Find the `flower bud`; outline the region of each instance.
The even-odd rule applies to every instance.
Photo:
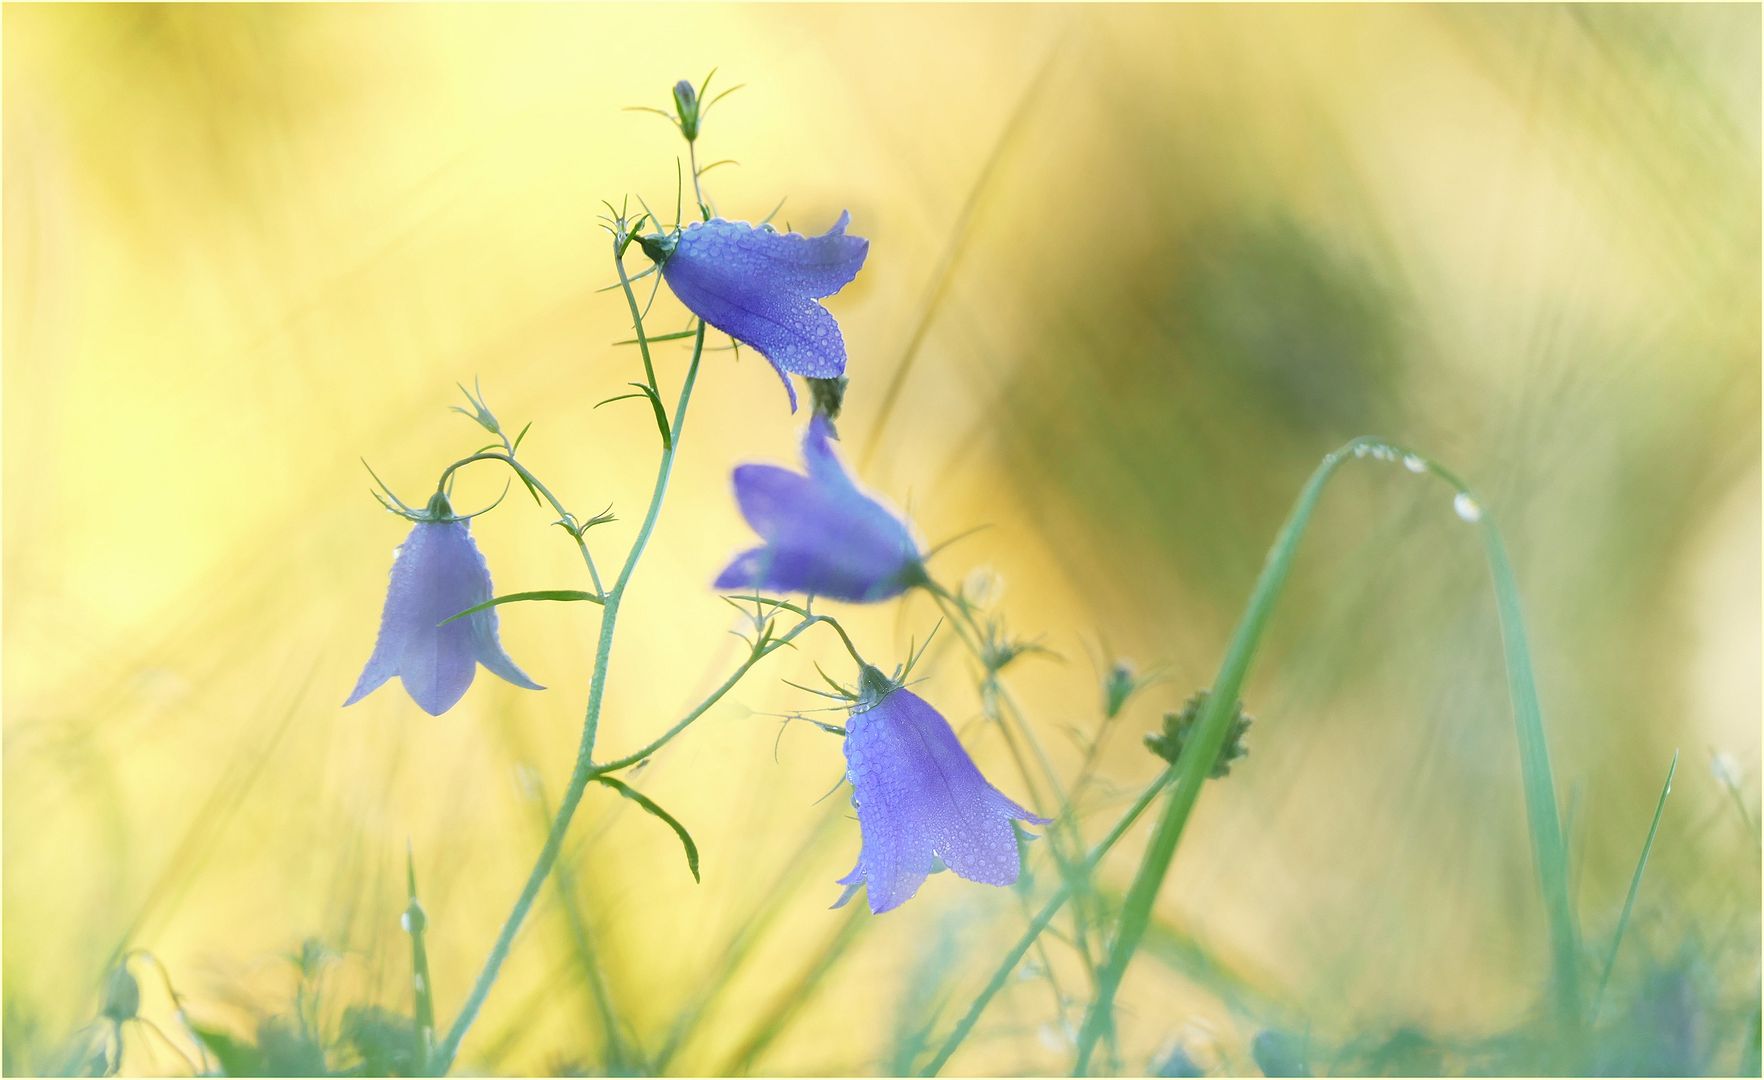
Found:
[[[121,1023],[134,1019],[138,1013],[141,998],[138,982],[124,964],[119,964],[107,974],[101,1015],[112,1022]]]
[[[700,112],[698,94],[689,80],[680,80],[674,86],[672,92],[682,132],[688,142],[695,141],[699,130]]]
[[[1132,662],[1123,659],[1117,661],[1110,671],[1105,682],[1105,715],[1110,718],[1117,716],[1125,706],[1128,700],[1141,685],[1136,675]]]

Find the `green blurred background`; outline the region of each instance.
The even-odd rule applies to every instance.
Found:
[[[629,541],[652,474],[653,422],[639,402],[593,409],[638,371],[595,214],[629,193],[672,207],[678,136],[652,115],[678,77],[747,84],[706,122],[707,189],[724,215],[820,231],[844,208],[873,246],[864,274],[832,303],[851,347],[846,454],[934,542],[986,523],[933,564],[950,583],[990,571],[1009,627],[1059,654],[1020,660],[1009,679],[1063,770],[1101,719],[1101,672],[1118,656],[1157,674],[1108,741],[1092,839],[1158,767],[1138,738],[1210,678],[1274,531],[1311,466],[1346,437],[1374,432],[1424,449],[1471,479],[1507,532],[1528,611],[1588,948],[1608,941],[1671,754],[1684,756],[1615,977],[1639,1026],[1682,1008],[1685,1050],[1665,1071],[1733,1070],[1759,981],[1760,329],[1759,9],[1755,6],[1379,7],[12,6],[4,10],[4,1039],[8,1073],[65,1069],[70,1037],[97,1014],[106,964],[123,943],[153,950],[199,1021],[238,1032],[316,992],[321,1027],[349,1002],[409,1010],[407,939],[398,930],[408,838],[428,911],[438,1009],[450,1019],[531,861],[574,752],[596,615],[571,604],[507,609],[503,640],[546,694],[481,677],[459,708],[430,719],[393,687],[339,709],[370,648],[399,523],[368,498],[360,455],[409,500],[480,439],[448,406],[475,376],[504,420],[535,423],[522,455],[573,507],[621,513],[598,537],[604,565]],[[1246,692],[1252,754],[1204,794],[1121,997],[1120,1068],[1144,1072],[1176,1045],[1213,1068],[1250,1069],[1249,1039],[1269,1026],[1339,1043],[1411,1029],[1470,1040],[1513,1026],[1539,997],[1547,966],[1493,608],[1479,549],[1441,486],[1373,461],[1349,469],[1327,496]],[[925,1008],[964,1006],[1024,924],[1021,898],[940,875],[898,913],[828,912],[858,846],[843,794],[813,805],[843,771],[837,742],[775,715],[819,703],[785,685],[841,658],[832,640],[771,661],[635,779],[694,830],[705,860],[695,886],[666,830],[607,791],[591,792],[566,854],[568,902],[548,890],[463,1053],[466,1069],[889,1072]],[[600,746],[610,755],[640,746],[722,679],[740,648],[708,581],[749,538],[727,489],[733,463],[794,458],[798,424],[762,360],[709,353],[670,502],[622,623]],[[1086,974],[1055,946],[1064,1005],[1037,975],[1015,980],[950,1067],[953,1072],[1068,1070]],[[576,553],[539,510],[514,497],[475,526],[502,591],[578,586]],[[1007,793],[1027,794],[979,709],[969,663],[942,641],[923,686]],[[937,616],[921,598],[848,616],[867,653],[899,661]],[[1126,887],[1142,831],[1103,867],[1105,888]],[[131,1034],[125,1070],[181,1067]],[[312,939],[331,957],[305,988],[291,957]],[[163,989],[146,979],[143,1012],[176,1031]],[[466,505],[501,489],[488,472],[464,480]],[[668,386],[685,364],[676,344],[658,358]],[[685,322],[664,295],[654,327]],[[607,1035],[594,978],[619,1017]]]

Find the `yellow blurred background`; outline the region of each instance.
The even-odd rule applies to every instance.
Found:
[[[409,501],[483,436],[447,408],[474,378],[510,427],[534,421],[521,455],[576,510],[620,514],[594,537],[603,567],[623,554],[649,489],[655,431],[641,401],[593,408],[639,373],[597,214],[629,194],[672,211],[679,137],[654,115],[676,78],[746,84],[706,121],[707,189],[724,215],[820,232],[845,208],[873,246],[863,275],[831,302],[851,349],[845,454],[933,543],[987,523],[932,564],[953,585],[978,567],[998,575],[1000,616],[1059,655],[1024,658],[1007,674],[1062,770],[1100,720],[1101,673],[1119,656],[1155,673],[1101,758],[1107,793],[1130,794],[1157,772],[1139,737],[1210,678],[1274,531],[1312,464],[1347,437],[1374,432],[1423,448],[1476,483],[1508,533],[1529,618],[1587,939],[1609,936],[1672,751],[1684,754],[1618,972],[1639,978],[1689,934],[1713,955],[1708,994],[1757,993],[1759,893],[1759,9],[1748,6],[1095,7],[8,5],[4,12],[4,1035],[8,1073],[51,1070],[97,1010],[106,964],[123,944],[152,950],[199,1021],[241,1031],[294,999],[301,942],[323,942],[325,997],[409,1010],[403,855],[414,849],[443,1024],[452,1017],[531,861],[574,754],[597,614],[580,604],[504,608],[502,639],[544,694],[481,677],[458,708],[430,719],[394,686],[340,709],[372,644],[391,553],[405,529],[370,499],[361,457]],[[1497,1030],[1530,1007],[1547,967],[1494,615],[1478,547],[1439,486],[1373,462],[1349,470],[1327,497],[1246,691],[1251,755],[1206,791],[1121,998],[1120,1068],[1141,1073],[1173,1044],[1234,1070],[1260,1025],[1324,1033]],[[667,830],[608,791],[591,790],[566,852],[571,903],[547,890],[461,1059],[471,1071],[611,1069],[582,957],[593,957],[625,1042],[673,1072],[880,1073],[928,997],[958,1014],[1024,925],[1023,899],[940,874],[895,914],[826,911],[858,847],[843,793],[816,804],[844,768],[836,741],[777,715],[821,703],[785,685],[841,660],[832,639],[774,658],[633,780],[690,827],[704,854],[696,886]],[[600,745],[608,756],[640,746],[703,696],[740,657],[711,577],[751,539],[728,493],[734,463],[794,460],[800,423],[761,359],[708,353],[672,494],[621,625]],[[953,1072],[1066,1071],[1086,974],[1056,947],[1064,1004],[1035,976],[1015,981],[950,1067]],[[473,526],[502,591],[583,587],[569,540],[518,492]],[[979,709],[969,662],[940,634],[923,687],[1007,794],[1027,794]],[[898,662],[937,622],[928,600],[840,613],[872,656]],[[128,1037],[125,1071],[178,1071],[165,1049]],[[1104,864],[1105,885],[1124,889],[1144,832]],[[461,506],[495,498],[501,476],[466,476]],[[143,1012],[172,1027],[164,992],[148,979]],[[684,370],[678,342],[657,355],[665,387]],[[1093,840],[1118,813],[1118,797],[1084,818]],[[664,289],[651,329],[686,323]]]

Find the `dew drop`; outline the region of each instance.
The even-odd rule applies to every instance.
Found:
[[[405,933],[409,933],[411,929],[411,923],[408,911],[400,915],[400,924]]]
[[[1480,521],[1482,514],[1482,508],[1467,492],[1458,492],[1454,498],[1453,505],[1454,510],[1458,517],[1466,522],[1473,523]]]
[[[1420,474],[1426,471],[1426,463],[1422,458],[1414,454],[1408,454],[1403,459],[1403,465],[1410,473]]]

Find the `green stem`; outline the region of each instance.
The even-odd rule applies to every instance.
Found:
[[[836,618],[814,613],[804,607],[775,598],[754,594],[732,595],[728,599],[753,601],[759,604],[794,613],[808,620],[823,623],[835,630],[849,654],[861,669],[867,665],[847,632]]]
[[[1455,487],[1462,501],[1458,512],[1469,521],[1480,521],[1497,603],[1515,719],[1533,853],[1551,935],[1558,1018],[1567,1027],[1571,1044],[1577,1039],[1581,1020],[1578,937],[1567,892],[1566,860],[1541,715],[1512,571],[1499,532],[1462,480],[1433,462],[1376,438],[1359,437],[1328,455],[1311,475],[1272,547],[1199,717],[1194,740],[1175,763],[1176,783],[1125,900],[1117,934],[1080,1034],[1074,1075],[1085,1075],[1097,1041],[1112,1026],[1112,1004],[1126,969],[1148,926],[1153,906],[1197,797],[1227,737],[1229,722],[1262,633],[1288,575],[1299,542],[1328,480],[1345,460],[1372,452],[1375,456],[1400,457],[1416,471],[1430,471]]]
[[[490,460],[504,463],[528,484],[540,493],[564,521],[575,522],[575,518],[554,494],[535,476],[512,456],[512,450],[508,452],[487,451],[474,454],[450,464],[439,477],[437,491],[445,490],[448,480],[459,469],[474,462]],[[604,597],[605,593],[596,566],[579,527],[569,529],[578,546],[597,594]]]
[[[659,392],[648,342],[641,315],[630,280],[622,261],[615,250],[614,261],[622,290],[627,300],[633,323],[645,373],[647,385],[654,391]],[[697,340],[702,346],[703,334],[703,327],[701,323]]]
[[[697,165],[695,140],[688,140],[689,160],[692,173],[695,196],[695,200],[700,210],[702,219],[707,222],[711,219],[712,213],[703,195],[700,179],[700,171]]]
[[[425,941],[426,915],[418,899],[414,868],[414,852],[407,840],[407,907],[405,915],[405,927],[411,939],[412,957],[412,977],[414,993],[415,1051],[419,1074],[427,1072],[435,1025],[433,1003],[433,992]]]
[[[988,635],[978,623],[971,605],[934,579],[928,579],[924,585],[959,637],[984,670],[980,690],[983,713],[998,726],[1032,799],[1042,801],[1035,779],[1010,728],[1012,720],[1036,754],[1043,771],[1053,789],[1054,820],[1047,833],[1048,847],[1064,882],[1082,893],[1076,854],[1082,851],[1083,841],[1072,806],[1047,753],[1001,679],[994,659],[983,644]],[[1094,982],[1095,968],[1082,896],[1073,906],[1073,940],[1088,975]]]
[[[1015,967],[1073,893],[1072,883],[1068,881],[1048,900],[953,1030],[936,1055],[917,1075],[928,1077],[937,1075],[969,1034],[991,1000],[1004,986]],[[1079,868],[1087,877],[1176,774],[1174,769],[1168,769],[1149,785],[1112,829],[1089,853]]]
[[[1659,828],[1680,755],[1675,750],[1652,817],[1649,829],[1638,859],[1602,970],[1591,1008],[1590,1022],[1596,1025],[1602,1003],[1633,909],[1648,859]]]
[[[438,1071],[444,1075],[452,1065],[462,1039],[474,1021],[498,975],[520,927],[556,861],[569,825],[595,770],[592,757],[605,690],[609,661],[619,612],[638,563],[653,533],[678,454],[686,412],[699,368],[705,337],[705,324],[700,322],[692,355],[672,420],[674,439],[663,451],[648,510],[618,577],[606,597],[578,755],[570,780],[541,852],[480,973],[435,1058]]]
[[[1507,668],[1534,861],[1545,905],[1553,954],[1553,987],[1558,1017],[1571,1052],[1578,1056],[1584,1014],[1580,980],[1580,941],[1568,888],[1567,857],[1539,701],[1515,579],[1501,534],[1490,516],[1484,514],[1481,520],[1487,560],[1493,582]],[[1571,1064],[1567,1071],[1580,1071]]]
[[[831,621],[819,616],[811,616],[779,638],[767,643],[763,648],[755,651],[719,686],[702,702],[661,735],[639,750],[620,758],[593,766],[591,773],[595,776],[607,774],[632,766],[650,757],[702,716],[742,679],[760,660],[790,643],[813,625]]]

